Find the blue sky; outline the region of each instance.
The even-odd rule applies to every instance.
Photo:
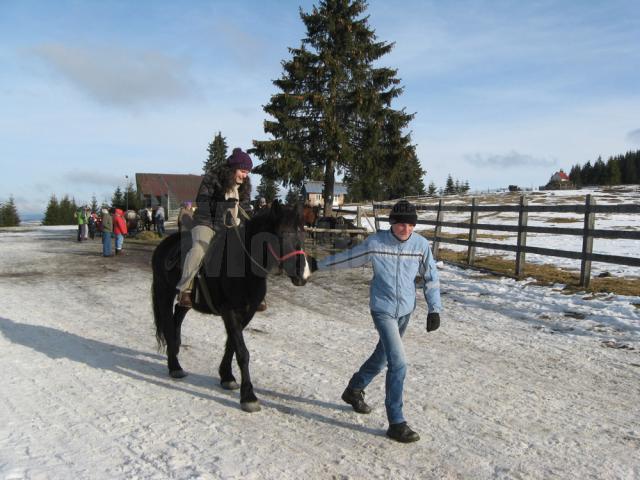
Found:
[[[79,202],[109,199],[114,189],[137,172],[200,173],[208,145],[220,130],[231,147],[249,148],[253,139],[265,139],[262,107],[276,90],[271,81],[281,75],[281,61],[290,58],[288,47],[298,47],[305,34],[298,8],[309,11],[316,1],[58,1],[0,0],[0,200],[14,196],[20,213],[42,212],[51,194],[72,196]],[[409,128],[426,175],[424,181],[442,187],[448,174],[461,181],[468,180],[473,190],[504,187],[511,183],[526,187],[543,185],[556,169],[640,148],[640,4],[637,0],[577,1],[370,1],[369,22],[381,41],[395,42],[395,49],[379,62],[396,69],[406,91],[393,106],[417,113]]]

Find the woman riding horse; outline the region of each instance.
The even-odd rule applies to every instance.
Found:
[[[249,354],[243,338],[243,331],[252,319],[266,292],[266,274],[280,266],[296,286],[304,285],[312,272],[303,249],[304,233],[300,210],[281,206],[276,200],[271,208],[264,210],[246,222],[244,226],[231,226],[216,236],[216,242],[206,257],[197,278],[193,306],[196,310],[206,313],[216,313],[222,316],[227,334],[224,354],[219,369],[221,386],[226,389],[236,389],[238,385],[232,373],[232,360],[234,353],[241,372],[240,397],[242,409],[249,412],[258,411],[260,407],[250,379],[249,366]],[[166,345],[169,372],[172,377],[179,378],[186,376],[178,360],[181,338],[181,325],[189,309],[176,303],[174,311],[174,292],[181,275],[181,244],[190,244],[181,240],[181,236],[190,232],[172,234],[161,242],[154,252],[152,260],[153,274],[152,297],[158,346]]]

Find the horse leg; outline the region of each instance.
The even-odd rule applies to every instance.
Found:
[[[171,321],[165,330],[165,336],[167,347],[168,366],[170,375],[173,378],[184,378],[188,373],[183,370],[178,360],[178,356],[181,344],[181,325],[189,309],[176,304],[175,310]]]
[[[229,390],[234,390],[240,388],[240,386],[237,382],[232,372],[232,363],[234,352],[233,344],[230,338],[227,337],[224,354],[219,367],[220,380],[222,388]]]
[[[233,346],[235,353],[237,362],[241,372],[240,399],[241,409],[247,412],[255,412],[261,409],[257,398],[254,392],[250,377],[249,368],[250,355],[243,338],[243,326],[245,322],[243,322],[242,315],[232,310],[223,313],[223,317],[228,338]]]

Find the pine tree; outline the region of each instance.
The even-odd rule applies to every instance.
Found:
[[[60,208],[59,203],[55,194],[52,194],[49,201],[45,211],[44,218],[42,224],[45,225],[59,225],[59,220]]]
[[[207,159],[204,163],[203,170],[205,174],[219,166],[225,164],[228,156],[227,153],[227,147],[226,140],[219,131],[207,148],[209,154]]]
[[[90,207],[92,212],[98,212],[98,205],[96,195],[95,197],[95,193],[92,197]]]
[[[363,0],[323,0],[309,13],[299,13],[308,33],[299,48],[289,48],[292,59],[282,62],[284,73],[272,83],[282,92],[273,95],[263,110],[274,119],[265,121],[264,130],[273,140],[255,141],[253,151],[263,162],[256,170],[287,185],[301,186],[305,179],[322,178],[324,183],[324,200],[325,216],[332,210],[336,172],[344,172],[350,195],[355,200],[400,191],[404,185],[403,193],[424,190],[421,170],[408,134],[402,135],[414,115],[391,109],[391,102],[402,93],[395,70],[372,66],[393,48],[393,44],[377,41],[374,31],[369,27],[367,17],[362,18],[367,6]],[[403,162],[409,166],[410,178],[394,166]],[[385,193],[384,184],[390,177],[394,182]]]
[[[620,160],[622,175],[622,183],[627,184],[635,184],[639,182],[638,174],[636,168],[636,162],[634,157],[640,157],[639,152],[627,152]]]
[[[455,186],[454,181],[451,175],[452,174],[449,174],[446,181],[446,185],[444,190],[444,194],[447,195],[453,195],[455,192]]]
[[[609,158],[606,165],[606,179],[607,177],[606,185],[617,185],[621,184],[622,175],[620,167],[620,163],[617,159]]]
[[[125,197],[119,185],[114,192],[113,197],[112,195],[111,203],[114,208],[125,209]]]
[[[583,167],[581,171],[581,176],[583,184],[586,185],[594,184],[593,171],[593,166],[592,166],[590,161],[587,161],[587,162]]]
[[[582,185],[581,167],[578,163],[571,168],[569,175],[570,180],[574,185],[578,186]]]
[[[594,164],[593,169],[593,184],[598,185],[602,185],[607,184],[607,172],[606,165],[600,155]]]
[[[134,189],[132,181],[127,184],[127,188],[123,195],[123,202],[124,206],[122,208],[130,210],[138,211],[141,207],[141,202],[138,196],[136,189]]]
[[[434,181],[431,181],[429,184],[428,188],[427,195],[431,196],[435,196],[436,192],[437,194],[437,189],[436,185]]]
[[[17,210],[13,196],[10,196],[9,200],[2,204],[1,211],[1,215],[0,226],[18,226],[21,221],[19,216]]]
[[[74,216],[74,214],[78,208],[75,199],[69,199],[68,195],[65,195],[60,202],[58,212],[57,225],[72,225],[78,223]]]
[[[258,197],[264,197],[269,204],[278,197],[279,189],[274,180],[267,177],[263,175],[260,183],[257,190]]]

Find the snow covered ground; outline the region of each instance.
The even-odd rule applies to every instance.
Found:
[[[0,230],[0,357],[3,367],[0,418],[0,479],[229,479],[368,478],[463,479],[513,478],[640,479],[640,297],[575,294],[442,266],[443,325],[437,332],[425,333],[425,302],[421,298],[405,338],[409,367],[405,391],[405,414],[422,439],[414,444],[400,445],[385,438],[384,378],[377,378],[366,393],[375,411],[366,417],[355,413],[339,399],[349,377],[373,348],[376,338],[367,309],[369,268],[317,274],[305,287],[294,287],[286,277],[271,278],[266,312],[258,314],[247,330],[254,384],[263,407],[260,413],[241,412],[237,394],[218,387],[217,369],[225,337],[221,319],[191,312],[185,321],[182,364],[191,374],[179,381],[168,378],[163,353],[157,353],[148,294],[151,278],[146,249],[125,243],[129,256],[106,259],[99,256],[99,241],[77,244],[69,227]]]

